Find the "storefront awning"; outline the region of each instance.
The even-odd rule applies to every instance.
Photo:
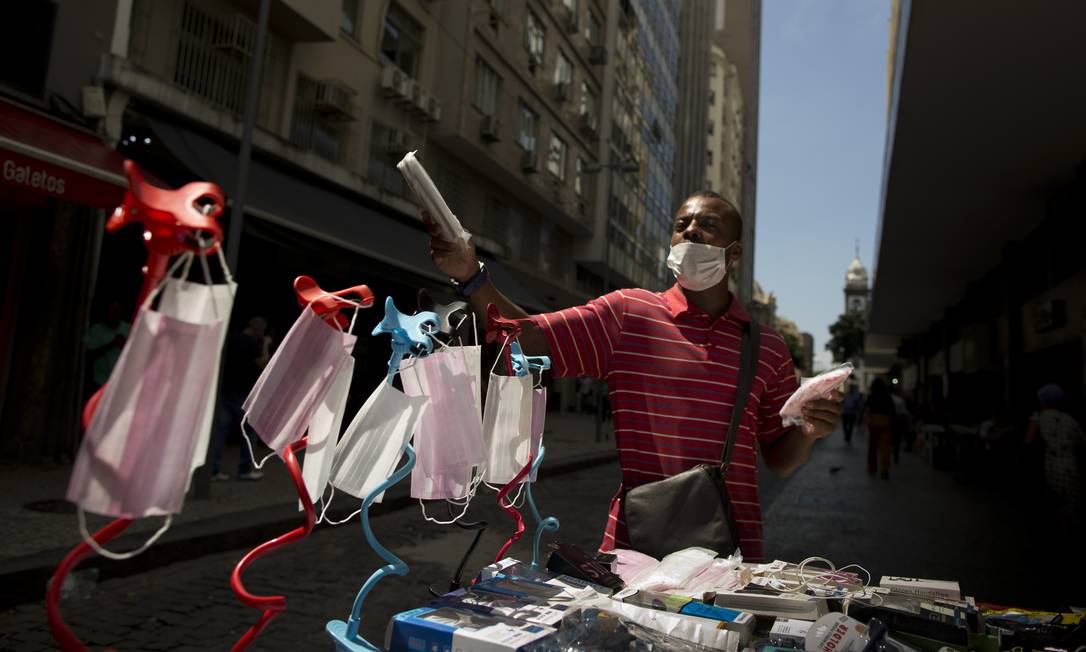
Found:
[[[123,157],[95,135],[0,98],[0,183],[6,186],[71,202],[104,208],[113,208],[122,202],[127,183],[123,174]]]
[[[969,284],[981,278],[1001,261],[1006,244],[1024,237],[1042,221],[1051,189],[1070,181],[1086,155],[1086,63],[1082,42],[1082,26],[1086,20],[1086,4],[1069,2],[996,3],[981,10],[974,3],[948,2],[903,2],[899,28],[884,170],[880,235],[868,333],[907,336],[924,333],[964,296]]]
[[[358,253],[382,263],[440,282],[449,281],[437,271],[429,257],[428,236],[422,229],[346,196],[266,163],[254,160],[250,168],[246,213]],[[193,130],[151,117],[147,119],[161,143],[195,174],[222,187],[229,198],[235,189],[238,166],[236,153],[204,135]],[[509,270],[495,261],[485,260],[494,282],[510,299],[530,311],[543,311],[546,305],[516,280]]]

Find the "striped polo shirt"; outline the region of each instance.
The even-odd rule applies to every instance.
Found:
[[[578,307],[532,317],[549,342],[554,373],[558,376],[588,376],[608,381],[618,456],[625,486],[629,488],[678,474],[702,463],[720,463],[735,401],[739,371],[742,328],[751,318],[736,299],[726,313],[712,323],[706,312],[688,303],[679,285],[661,293],[640,289],[618,290]],[[757,441],[766,446],[785,433],[778,411],[798,386],[787,345],[779,334],[761,324],[760,354],[753,388],[742,418],[726,481],[744,559],[755,561],[762,558],[763,537],[757,478]],[[612,499],[601,550],[629,547],[620,491]]]

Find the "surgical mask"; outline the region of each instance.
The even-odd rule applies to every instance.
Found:
[[[401,365],[401,379],[407,396],[429,396],[432,405],[421,418],[414,434],[414,447],[417,453],[417,462],[412,472],[412,497],[422,499],[461,499],[466,497],[473,466],[483,466],[487,459],[482,429],[479,400],[479,347],[448,347],[428,356],[407,360]]]
[[[225,277],[225,283],[212,285],[189,281],[189,268],[194,257],[189,257],[185,263],[179,278],[169,278],[166,282],[159,305],[159,312],[171,314],[184,321],[203,324],[219,321],[218,313],[223,310],[228,316],[231,311],[237,287],[226,265],[224,256],[220,247],[217,251]],[[215,401],[208,401],[202,416],[201,434],[190,466],[193,471],[205,463],[216,408]],[[211,385],[211,396],[218,396],[219,368],[221,364],[221,356],[216,356]],[[218,349],[223,350],[228,330],[223,327],[220,331]]]
[[[495,374],[492,368],[484,409],[483,430],[488,452],[488,459],[483,478],[485,482],[497,485],[503,485],[511,481],[528,462],[530,453],[532,429],[532,379],[530,375],[520,376],[500,376]],[[502,357],[500,349],[495,364]]]
[[[532,403],[531,436],[530,448],[531,454],[533,460],[537,459],[539,454],[544,429],[547,398],[546,388],[542,387],[535,387],[532,393]],[[537,479],[538,466],[532,472],[528,480],[534,483]]]
[[[671,247],[667,262],[667,266],[674,274],[680,286],[688,290],[699,291],[713,287],[722,281],[727,273],[727,250],[737,243],[733,243],[725,247],[685,241]]]
[[[328,393],[344,365],[352,363],[351,353],[357,337],[329,324],[310,307],[305,307],[265,368],[243,404],[243,430],[245,422],[251,426],[268,447],[279,454],[303,436],[319,406]]]
[[[306,446],[302,466],[304,483],[313,502],[317,503],[322,497],[328,482],[333,459],[340,432],[354,369],[353,359],[342,367],[326,396],[319,405],[309,425]]]
[[[429,405],[429,398],[424,396],[410,397],[387,382],[382,382],[373,392],[355,417],[337,446],[331,472],[331,485],[362,500],[392,474],[422,415]],[[383,493],[375,498],[373,502],[381,502]]]
[[[186,292],[152,311],[152,302],[169,280],[158,285],[144,301],[83,440],[67,491],[67,498],[78,506],[84,533],[83,511],[127,519],[179,513],[189,484],[193,461],[201,439],[207,435],[206,411],[215,401],[213,390],[222,331],[229,316],[229,303],[214,301],[219,294],[210,283],[206,260],[201,257],[209,294]],[[210,297],[213,318],[189,321],[181,317],[202,314],[202,307],[193,304]],[[102,551],[112,558],[123,558],[142,551],[165,530],[166,525],[139,550],[121,556]],[[192,262],[183,255],[166,274],[168,280],[183,262]]]

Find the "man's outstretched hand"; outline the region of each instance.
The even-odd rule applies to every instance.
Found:
[[[843,394],[835,390],[828,399],[819,399],[810,401],[802,406],[804,422],[801,428],[803,434],[812,439],[821,439],[833,433],[842,413],[842,406]]]
[[[431,216],[428,212],[423,211],[422,216],[424,224],[430,236],[430,256],[438,270],[444,274],[460,282],[467,282],[478,273],[479,267],[474,242],[470,239],[466,242],[458,239],[454,240],[448,239],[441,227]]]

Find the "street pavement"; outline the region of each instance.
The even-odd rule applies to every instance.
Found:
[[[859,563],[878,577],[883,574],[958,579],[965,593],[984,600],[1039,607],[1056,606],[1056,600],[1081,605],[1081,556],[1074,556],[1072,536],[1063,531],[1064,546],[1054,546],[1066,524],[1051,520],[1042,512],[1022,512],[1029,503],[1015,484],[1002,491],[956,483],[951,473],[933,470],[920,453],[905,453],[886,481],[866,475],[866,437],[860,432],[849,447],[838,432],[816,446],[811,461],[789,478],[767,483],[766,530],[768,557],[796,561],[817,554],[840,564]],[[256,619],[259,613],[240,604],[229,589],[229,573],[246,550],[226,550],[128,577],[104,580],[85,595],[73,595],[62,604],[68,622],[84,640],[96,647],[112,645],[121,650],[226,650]],[[287,595],[288,608],[253,645],[254,650],[331,649],[323,627],[329,619],[346,617],[360,583],[381,563],[365,543],[356,521],[334,528],[322,527],[304,541],[288,546],[253,565],[245,579],[253,592]],[[389,577],[377,585],[364,606],[362,631],[371,641],[380,642],[390,615],[426,603],[431,581],[443,589],[474,533],[424,522],[417,506],[376,517],[373,522],[379,540],[412,567],[408,577]],[[535,492],[541,511],[562,520],[557,538],[592,550],[599,542],[608,502],[620,479],[617,465],[612,463],[548,478],[545,465]],[[41,603],[25,605],[0,613],[0,650],[52,649]],[[485,518],[491,524],[468,566],[470,574],[486,564],[512,529],[510,519],[493,505],[493,493],[483,491],[472,506],[470,518]],[[530,557],[531,529],[510,553],[521,560]]]

